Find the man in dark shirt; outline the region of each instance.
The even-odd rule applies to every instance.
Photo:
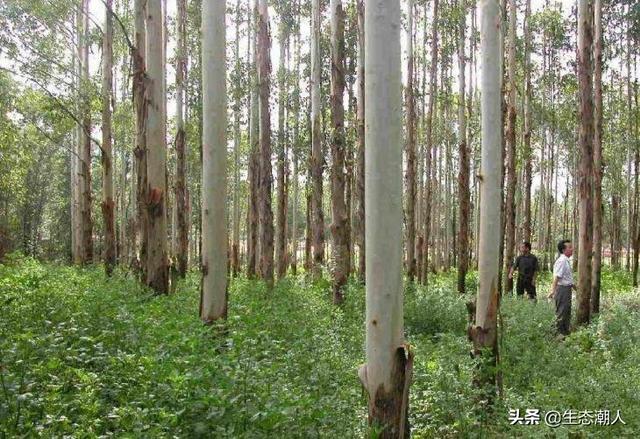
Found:
[[[515,260],[509,272],[509,279],[513,278],[514,271],[518,271],[516,290],[518,297],[523,296],[525,291],[530,299],[535,300],[536,298],[536,286],[535,288],[536,275],[538,271],[538,261],[536,256],[531,253],[531,244],[528,242],[523,242],[520,246],[520,254]]]

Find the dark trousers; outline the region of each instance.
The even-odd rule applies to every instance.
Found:
[[[556,316],[556,324],[558,333],[565,335],[569,334],[571,315],[572,286],[557,285],[555,294]]]
[[[516,287],[516,292],[518,297],[524,295],[525,291],[530,299],[536,299],[536,288],[534,284],[532,279],[518,277]]]

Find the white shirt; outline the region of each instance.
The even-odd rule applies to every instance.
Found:
[[[573,280],[573,276],[570,261],[570,259],[565,255],[561,253],[554,263],[553,275],[558,278],[558,285],[568,286],[572,286],[574,284]]]

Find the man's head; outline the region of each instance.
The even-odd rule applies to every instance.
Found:
[[[570,240],[561,240],[558,244],[558,250],[560,254],[563,254],[568,257],[571,257],[573,253],[573,246]]]
[[[525,241],[523,241],[520,245],[520,253],[524,255],[530,253],[531,249],[531,245],[529,242]]]

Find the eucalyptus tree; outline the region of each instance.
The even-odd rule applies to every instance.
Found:
[[[359,376],[368,394],[369,426],[380,428],[379,438],[396,438],[407,437],[409,433],[408,415],[409,393],[413,355],[404,341],[403,328],[402,241],[402,117],[400,31],[401,10],[399,0],[391,0],[384,2],[367,2],[365,10],[366,59],[365,70],[365,92],[367,107],[365,118],[366,154],[365,160],[366,236],[366,364],[359,369]]]
[[[188,210],[186,178],[186,163],[187,155],[186,146],[185,113],[185,83],[187,72],[186,12],[186,0],[176,0],[177,6],[176,29],[177,40],[176,45],[176,75],[175,79],[176,93],[176,129],[175,140],[176,160],[175,183],[175,199],[177,239],[176,258],[178,272],[182,278],[186,276],[189,246],[188,231]]]
[[[416,119],[414,89],[414,51],[413,47],[414,31],[413,0],[409,0],[407,14],[407,84],[405,93],[406,107],[406,144],[405,148],[406,160],[406,212],[405,216],[406,224],[406,263],[408,279],[412,282],[415,276],[416,268],[415,248],[416,242],[415,234],[416,222],[416,215],[415,211],[417,186],[416,181]]]
[[[113,27],[112,0],[105,0],[105,22],[102,47],[103,53],[102,96],[102,154],[101,158],[102,164],[102,209],[104,224],[104,236],[105,240],[104,259],[106,274],[111,275],[115,266],[116,258],[115,213],[113,178],[112,114],[113,82]]]
[[[322,20],[320,0],[312,0],[311,7],[312,11],[311,18],[311,77],[310,81],[311,95],[311,161],[310,165],[312,186],[311,195],[311,209],[313,261],[312,271],[314,279],[319,279],[322,274],[322,266],[324,262],[324,249],[325,245],[324,228],[324,217],[322,204],[323,196],[323,171],[324,161],[321,134],[321,67],[322,63],[320,49],[320,41]]]
[[[506,156],[506,197],[504,206],[505,210],[504,214],[505,220],[505,243],[504,268],[503,273],[505,274],[504,291],[511,292],[513,288],[512,278],[508,274],[514,256],[515,240],[515,220],[516,212],[515,197],[517,180],[516,165],[516,117],[517,113],[516,104],[516,33],[517,9],[515,0],[509,0],[509,13],[507,71],[508,81],[507,99]]]
[[[344,47],[344,16],[341,0],[330,0],[331,16],[331,121],[332,125],[331,142],[331,202],[333,221],[330,228],[333,240],[333,300],[336,305],[342,303],[344,290],[350,271],[349,240],[349,218],[345,198],[345,150],[344,113],[345,64]]]
[[[224,0],[204,0],[202,7],[202,85],[203,107],[203,132],[202,215],[202,281],[200,307],[200,318],[207,324],[227,317],[227,245],[226,208],[227,99],[225,54],[226,40],[225,20],[226,12],[226,4]]]
[[[593,74],[594,96],[594,129],[593,152],[593,249],[590,302],[591,314],[599,313],[601,278],[602,252],[603,218],[602,184],[603,166],[602,150],[603,144],[603,107],[602,82],[602,0],[594,0],[594,70]]]
[[[273,215],[271,199],[272,194],[271,133],[270,110],[269,106],[271,63],[270,51],[271,45],[269,30],[269,23],[268,0],[259,0],[258,4],[257,29],[257,46],[259,117],[260,177],[259,184],[259,225],[260,271],[261,276],[270,288],[273,284],[274,272],[274,234]]]
[[[501,20],[500,6],[497,0],[483,0],[480,4],[481,27],[481,132],[482,136],[480,180],[480,214],[478,268],[478,288],[475,306],[475,317],[469,331],[469,336],[473,343],[473,354],[481,359],[475,379],[475,384],[487,389],[487,401],[493,399],[497,379],[496,372],[498,357],[498,339],[499,279],[501,238],[500,211],[496,206],[501,206],[502,156],[502,119],[501,115],[502,87],[502,33],[495,30],[500,28]]]
[[[593,6],[590,0],[579,0],[578,7],[578,35],[577,62],[579,86],[579,107],[580,117],[579,148],[580,152],[579,157],[578,187],[579,191],[579,242],[578,265],[578,294],[577,323],[583,325],[590,322],[591,272],[592,247],[593,239],[593,146],[594,123],[593,106],[593,71],[592,54],[593,32]]]

